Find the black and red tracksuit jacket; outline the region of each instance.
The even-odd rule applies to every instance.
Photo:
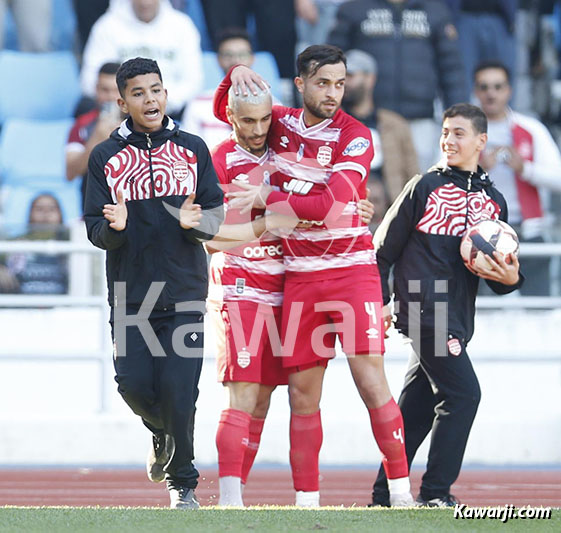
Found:
[[[467,343],[472,337],[474,328],[475,300],[480,278],[469,271],[464,265],[460,252],[460,241],[468,227],[484,219],[497,219],[507,222],[507,206],[504,197],[493,185],[487,173],[480,168],[475,172],[463,171],[453,167],[442,167],[434,166],[426,174],[412,178],[390,208],[374,237],[378,265],[381,278],[384,305],[389,303],[391,295],[389,281],[390,271],[393,266],[394,281],[393,286],[395,300],[398,304],[396,327],[407,336],[411,328],[420,326],[422,335],[428,335],[441,328]],[[517,285],[508,286],[492,281],[486,281],[496,294],[505,294],[513,291],[522,285],[524,278],[521,272]],[[446,322],[441,322],[437,309],[446,309]]]
[[[110,305],[114,307],[114,282],[126,282],[126,307],[140,307],[152,282],[166,282],[153,310],[173,309],[176,303],[203,300],[207,297],[208,281],[207,257],[201,242],[214,238],[223,219],[223,195],[207,148],[203,140],[196,136],[180,130],[172,120],[165,116],[162,129],[150,134],[133,131],[130,118],[111,134],[110,138],[95,147],[89,158],[85,206],[85,220],[89,239],[94,245],[107,251],[106,268]],[[193,190],[196,194],[195,202],[203,208],[203,219],[199,227],[186,230],[181,228],[179,222],[179,208]],[[102,214],[104,204],[117,204],[117,191],[123,192],[128,213],[127,226],[123,231],[114,231]]]

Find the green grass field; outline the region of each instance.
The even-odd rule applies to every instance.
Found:
[[[462,520],[454,519],[452,509],[349,509],[327,508],[319,510],[306,510],[290,508],[249,508],[245,510],[229,510],[206,508],[194,512],[163,509],[131,508],[89,508],[47,507],[43,508],[3,507],[0,511],[0,532],[50,533],[67,532],[77,533],[88,532],[119,533],[164,532],[168,533],[207,532],[263,531],[268,533],[308,531],[398,533],[450,532],[463,531],[475,532],[502,531],[530,532],[535,531],[561,531],[561,510],[552,510],[552,517],[548,520],[510,520],[505,524],[496,519]]]

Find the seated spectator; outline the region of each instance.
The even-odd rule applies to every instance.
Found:
[[[201,137],[210,149],[228,137],[232,130],[230,126],[214,117],[213,104],[214,89],[202,93],[193,100],[186,110],[181,121],[181,129]],[[224,30],[217,40],[217,60],[225,75],[233,65],[241,64],[251,67],[255,58],[247,32],[239,28],[229,28]]]
[[[561,192],[561,154],[551,135],[545,126],[535,118],[515,112],[508,105],[512,93],[509,70],[502,63],[492,61],[479,64],[474,72],[474,92],[488,119],[488,139],[487,146],[481,157],[481,166],[488,171],[492,181],[506,198],[509,214],[509,222],[517,232],[522,242],[543,242],[548,240],[553,217],[549,210],[550,192]],[[526,276],[526,282],[521,290],[522,294],[535,296],[548,295],[550,291],[550,259],[521,257],[520,264]]]
[[[347,60],[347,75],[343,100],[343,109],[371,129],[374,149],[374,156],[371,167],[372,171],[382,183],[392,202],[396,199],[405,184],[410,178],[419,173],[419,167],[410,129],[406,120],[398,114],[392,111],[376,107],[374,100],[374,88],[376,84],[377,64],[374,58],[368,53],[358,50],[351,50],[345,53]]]
[[[51,30],[52,6],[53,0],[0,0],[0,49],[4,48],[4,42],[5,20],[6,11],[10,6],[17,29],[17,34],[19,50],[25,52],[45,52],[50,50]]]
[[[169,0],[111,0],[108,11],[100,17],[93,27],[84,50],[81,76],[82,90],[87,95],[93,96],[98,72],[101,65],[106,62],[120,62],[139,56],[146,57],[156,60],[160,66],[168,93],[168,113],[174,118],[180,118],[185,107],[201,89],[203,77],[202,66],[202,57],[199,32],[188,16],[172,7]]]
[[[66,149],[66,176],[69,181],[81,178],[82,201],[85,195],[85,178],[89,156],[93,148],[98,144],[109,137],[110,133],[118,126],[122,118],[117,102],[119,95],[116,80],[116,73],[119,67],[118,63],[105,63],[99,71],[96,86],[94,109],[84,113],[78,116],[70,132]]]
[[[420,168],[424,172],[439,159],[438,142],[441,127],[434,119],[434,100],[439,95],[445,108],[457,103],[467,101],[469,97],[458,41],[458,34],[452,22],[450,10],[445,3],[431,0],[351,0],[341,4],[337,12],[337,20],[328,38],[328,42],[345,50],[357,49],[370,53],[378,62],[379,74],[374,96],[377,105],[400,114],[409,122]]]
[[[10,253],[0,264],[0,293],[41,294],[65,294],[68,289],[68,257],[63,254],[27,253]],[[69,232],[63,225],[62,213],[58,200],[48,193],[37,195],[31,204],[28,221],[29,225],[27,233],[19,238],[27,240],[68,240]]]

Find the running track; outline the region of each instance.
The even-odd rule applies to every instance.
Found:
[[[0,469],[0,505],[30,506],[132,506],[167,507],[169,502],[165,484],[150,484],[142,470],[122,469],[62,469],[22,470]],[[469,470],[464,471],[453,488],[453,492],[462,502],[477,506],[489,506],[506,504],[561,507],[561,470],[547,470],[541,471]],[[321,488],[321,505],[364,506],[369,502],[373,473],[370,469],[356,470],[325,469],[322,473]],[[245,505],[292,505],[294,498],[289,470],[257,468],[252,473],[244,493]],[[197,495],[202,505],[214,505],[217,501],[217,470],[202,470]],[[413,494],[417,494],[421,472],[412,471]]]

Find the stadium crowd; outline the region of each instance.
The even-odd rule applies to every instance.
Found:
[[[544,123],[558,145],[561,131],[561,103],[559,67],[561,44],[561,3],[554,0],[485,1],[471,0],[306,0],[258,2],[219,0],[99,0],[88,2],[65,0],[14,0],[0,2],[0,40],[3,44],[2,55],[15,55],[15,68],[29,69],[23,55],[45,55],[44,75],[49,76],[48,57],[55,52],[70,54],[79,72],[70,68],[63,71],[51,86],[70,85],[76,89],[65,105],[46,116],[29,101],[57,99],[56,94],[38,96],[25,87],[17,97],[7,96],[3,106],[0,93],[0,127],[5,126],[0,142],[0,188],[0,235],[8,239],[25,233],[25,218],[6,207],[14,197],[28,206],[38,192],[49,192],[59,199],[66,224],[81,216],[84,187],[82,180],[90,150],[122,119],[115,104],[116,86],[108,87],[111,74],[124,59],[141,55],[158,60],[170,94],[168,111],[186,130],[201,136],[211,149],[229,134],[229,128],[212,115],[211,98],[220,76],[236,63],[252,65],[264,75],[276,70],[277,77],[268,76],[275,96],[288,106],[299,102],[292,81],[296,54],[309,44],[323,42],[334,44],[346,51],[352,50],[344,108],[371,128],[375,149],[370,178],[370,195],[377,208],[372,224],[373,230],[406,181],[419,170],[423,172],[438,160],[439,110],[461,101],[484,102],[492,88],[483,91],[474,83],[473,70],[481,61],[499,61],[509,75],[508,110]],[[560,240],[559,194],[561,179],[556,171],[557,151],[535,152],[534,174],[521,177],[537,189],[541,212],[527,223],[522,233],[535,243]],[[55,119],[59,129],[48,156],[57,170],[64,156],[66,172],[41,177],[41,169],[20,169],[12,160],[21,156],[9,150],[11,123],[26,119],[25,129],[34,129],[33,120]],[[527,286],[526,295],[558,294],[558,261],[538,260],[535,266],[547,279],[539,287]],[[493,177],[514,183],[514,178],[505,162],[499,161]],[[392,24],[392,11],[397,18],[402,11],[401,34]],[[63,129],[68,136],[66,149],[59,146]],[[549,175],[542,177],[537,169],[550,167]],[[268,67],[260,71],[259,59],[265,57]],[[76,121],[69,132],[70,118]],[[514,221],[519,230],[521,218]],[[424,17],[407,13],[426,13]]]
[[[411,176],[427,173],[440,159],[441,110],[469,100],[481,106],[489,123],[489,141],[477,159],[509,202],[510,219],[524,242],[560,241],[558,208],[561,189],[561,97],[558,92],[561,39],[561,2],[522,0],[298,0],[100,0],[88,2],[64,0],[0,1],[0,66],[11,60],[22,89],[0,88],[0,238],[65,239],[68,231],[55,229],[86,220],[90,240],[110,254],[108,277],[118,279],[122,261],[146,280],[146,266],[135,262],[145,251],[116,252],[130,233],[144,230],[129,222],[126,202],[146,193],[140,184],[126,192],[115,182],[115,191],[105,191],[103,167],[115,153],[152,149],[152,133],[158,148],[169,141],[190,153],[185,164],[187,174],[193,151],[211,164],[204,144],[179,130],[201,136],[210,150],[219,145],[240,157],[236,143],[225,145],[233,127],[238,145],[245,132],[234,112],[224,121],[212,100],[221,78],[228,80],[235,65],[250,66],[269,81],[274,99],[286,109],[303,107],[305,117],[324,117],[312,106],[313,91],[304,81],[315,76],[313,61],[303,67],[306,76],[294,85],[297,55],[314,44],[331,44],[346,52],[346,87],[341,106],[350,116],[341,128],[355,128],[375,149],[358,172],[367,182],[375,213],[370,224],[374,231]],[[223,505],[240,505],[242,489],[255,456],[229,447],[233,436],[258,445],[270,394],[276,385],[289,383],[291,394],[291,461],[298,503],[303,506],[319,506],[317,459],[322,438],[319,399],[325,366],[305,359],[293,374],[267,383],[265,407],[260,410],[260,388],[250,389],[230,387],[230,406],[223,412],[217,436],[219,455],[236,458],[238,469],[224,468],[222,477],[236,477],[221,484],[221,489],[235,494]],[[174,388],[161,393],[162,411],[144,397],[140,386],[153,378],[143,374],[141,382],[124,363],[116,366],[120,394],[155,436],[149,476],[155,481],[167,480],[174,506],[193,508],[197,471],[180,457],[180,451],[192,455],[192,431],[199,368],[187,370],[162,364],[158,376],[173,381],[173,372],[185,372],[190,381],[189,411],[179,413]],[[391,439],[406,428],[380,368],[361,367],[360,358],[348,359],[358,389],[371,416],[373,433],[383,453],[391,505],[411,505],[403,438],[399,449]],[[68,289],[68,265],[59,257],[4,257],[0,252],[0,293],[65,294]],[[216,229],[199,229],[200,205],[190,196],[180,205],[180,224],[169,228],[176,241],[155,243],[163,250],[184,250],[183,230],[189,234],[185,257],[192,253],[201,268],[202,241],[221,239]],[[524,295],[549,295],[559,274],[556,260],[520,261],[526,278],[541,281],[525,285]],[[134,92],[126,83],[149,75],[152,85],[140,85],[139,91],[167,88],[167,110],[160,92],[150,116],[135,115]],[[74,100],[63,93],[41,94],[24,64],[27,55],[45,63],[40,76],[57,76],[53,87],[73,86]],[[161,343],[172,342],[165,323],[182,320],[183,326],[199,321],[163,307],[154,318]],[[349,151],[362,149],[342,134],[348,145],[336,161],[340,168],[356,171],[357,163],[348,161]],[[39,199],[56,215],[37,233]],[[317,207],[294,203],[299,219],[316,220]],[[150,66],[125,63],[139,56],[157,61],[160,71]],[[52,121],[53,133],[49,138],[34,134],[45,121]],[[221,184],[228,184],[215,152],[212,159]],[[218,179],[208,165],[204,174],[209,191]],[[63,57],[71,64],[62,76],[53,70]],[[357,249],[357,257],[366,257],[372,246],[369,232],[363,249]],[[423,501],[444,499],[450,495],[428,491]],[[296,168],[304,154],[304,141],[291,164]],[[36,154],[42,158],[39,168],[25,166]],[[331,271],[322,255],[316,269]],[[294,278],[291,292],[301,295],[305,284],[298,288]],[[206,201],[214,209],[221,200],[218,196]],[[366,309],[366,328],[375,311]],[[126,301],[133,310],[143,299]],[[25,135],[26,148],[14,148]],[[17,199],[19,216],[9,208]],[[517,274],[507,286],[518,286]],[[271,207],[266,196],[260,209]],[[279,202],[282,192],[269,192]],[[282,148],[290,140],[279,135]],[[265,139],[268,131],[259,131],[258,138]],[[331,159],[331,148],[322,154]],[[168,279],[177,283],[177,272]]]

